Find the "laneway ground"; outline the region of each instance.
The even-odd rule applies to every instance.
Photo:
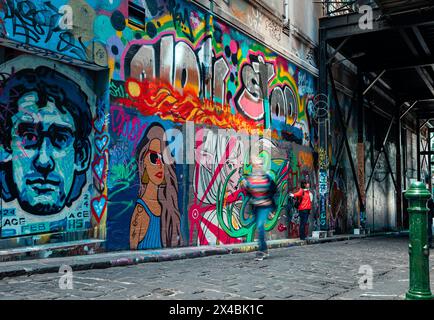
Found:
[[[73,289],[59,289],[60,273],[44,274],[6,278],[0,281],[0,299],[198,299],[327,299],[391,299],[396,300],[403,299],[409,283],[407,238],[372,237],[361,239],[271,250],[269,259],[262,261],[254,261],[254,253],[233,254],[155,263],[147,263],[131,266],[73,272]],[[373,273],[372,288],[359,288],[359,280],[365,275],[359,272],[361,266],[371,266]],[[430,256],[431,276],[431,288],[434,288],[434,259]],[[367,279],[365,286],[370,285]]]

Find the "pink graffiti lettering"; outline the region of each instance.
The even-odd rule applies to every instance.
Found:
[[[112,119],[111,123],[113,132],[119,136],[122,136],[134,143],[134,150],[147,125],[141,123],[140,119],[136,117],[133,117],[125,112],[124,108],[119,106],[111,106],[111,115]]]

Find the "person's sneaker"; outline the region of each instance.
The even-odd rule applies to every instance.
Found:
[[[259,251],[256,256],[255,260],[260,261],[261,261],[269,257],[269,253],[267,252],[265,252]]]
[[[264,259],[265,255],[263,252],[258,252],[256,255],[255,260],[258,261],[262,261]]]

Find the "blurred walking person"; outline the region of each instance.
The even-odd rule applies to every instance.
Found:
[[[268,173],[264,171],[262,159],[257,158],[253,161],[251,174],[248,175],[242,178],[241,182],[241,186],[244,187],[247,193],[250,197],[250,202],[253,208],[253,212],[255,216],[258,233],[259,250],[257,253],[255,260],[260,261],[269,256],[267,245],[265,239],[265,224],[268,218],[269,214],[275,210],[275,203],[273,198],[276,191],[276,184]]]

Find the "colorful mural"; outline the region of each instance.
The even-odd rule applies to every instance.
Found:
[[[0,72],[3,76],[1,84],[0,108],[1,112],[0,123],[1,142],[0,149],[0,177],[1,181],[2,221],[1,237],[8,237],[39,233],[86,230],[91,228],[92,212],[99,222],[105,212],[104,208],[93,210],[96,206],[92,186],[92,173],[97,167],[98,158],[94,154],[92,145],[95,137],[92,125],[92,119],[97,106],[96,96],[84,75],[66,66],[53,63],[46,59],[25,55],[21,55],[0,65]],[[103,166],[97,176],[100,181],[104,180],[103,172],[108,168]]]
[[[309,179],[313,187],[317,186],[312,146],[315,138],[315,127],[311,119],[313,109],[308,107],[315,93],[314,78],[263,46],[191,5],[176,1],[134,1],[146,14],[145,24],[133,22],[118,36],[109,37],[111,75],[110,154],[119,160],[111,159],[109,179],[109,213],[108,229],[110,246],[117,248],[128,239],[130,248],[157,248],[182,244],[187,245],[227,244],[254,240],[256,228],[246,195],[239,187],[239,180],[242,174],[249,172],[249,157],[255,144],[268,144],[269,148],[261,153],[271,164],[270,168],[279,189],[277,196],[278,209],[267,222],[266,229],[272,232],[271,237],[299,236],[297,217],[289,213],[287,207],[287,192],[295,188],[301,179]],[[162,222],[164,207],[169,201],[172,209],[173,224],[169,232]],[[150,148],[151,140],[145,136],[153,131],[155,149]],[[269,139],[264,138],[265,129],[271,132]],[[177,197],[170,197],[171,190],[177,190]],[[152,178],[143,167],[151,168]],[[143,141],[150,145],[143,150]],[[165,162],[164,149],[167,155]]]
[[[37,196],[34,204],[26,202],[26,190],[21,191],[23,199],[17,197],[20,187],[14,186],[15,193],[5,190],[2,197],[15,212],[46,218],[81,210],[88,213],[86,228],[104,228],[97,236],[106,240],[107,250],[157,248],[196,245],[238,243],[255,239],[256,228],[247,197],[239,185],[241,175],[250,172],[250,155],[259,153],[265,160],[278,187],[276,196],[277,210],[267,220],[266,229],[270,238],[298,237],[298,219],[288,207],[288,192],[297,188],[301,179],[308,179],[315,190],[318,186],[314,150],[317,134],[314,113],[315,78],[258,42],[189,2],[170,0],[99,1],[89,0],[70,1],[62,0],[42,1],[0,0],[0,19],[1,45],[43,56],[45,61],[61,60],[85,69],[108,66],[107,76],[97,94],[93,93],[89,80],[72,79],[85,92],[75,94],[73,103],[89,110],[66,135],[64,142],[70,151],[57,151],[55,138],[60,128],[42,124],[28,137],[31,151],[25,153],[40,160],[16,165],[15,169],[4,167],[3,180],[12,185],[15,180],[6,175],[25,169],[39,175],[31,179],[43,179],[41,186],[27,188]],[[63,105],[55,109],[57,96],[53,96],[54,102],[46,98],[50,91],[41,96],[47,106],[36,104],[39,109],[45,107],[58,114],[56,118],[70,124],[76,114],[68,114],[68,107]],[[3,138],[2,163],[12,166],[11,158],[25,155],[18,144],[13,150]],[[50,62],[49,69],[60,74],[59,86],[74,74],[61,64]],[[64,164],[47,164],[48,152],[65,152]],[[39,87],[34,96],[25,96],[26,106],[37,99]],[[3,69],[2,73],[15,75],[20,67],[13,70]],[[56,227],[47,227],[44,232],[53,232]],[[49,189],[58,182],[58,189]]]
[[[179,246],[181,244],[180,223],[180,214],[178,204],[178,185],[173,160],[171,154],[165,146],[166,142],[164,138],[165,132],[164,128],[156,122],[149,125],[136,151],[136,153],[140,183],[139,196],[136,203],[131,221],[130,234],[130,245],[132,249],[140,249],[155,248]]]
[[[112,10],[121,6],[121,0],[105,1],[90,1],[80,0],[76,1],[60,0],[47,1],[43,0],[0,0],[0,44],[64,62],[69,62],[78,65],[93,65],[103,67],[107,66],[107,54],[102,35],[97,27],[104,21],[111,18],[106,15],[109,11],[113,21],[125,20],[121,12]],[[122,15],[122,19],[118,16]]]

